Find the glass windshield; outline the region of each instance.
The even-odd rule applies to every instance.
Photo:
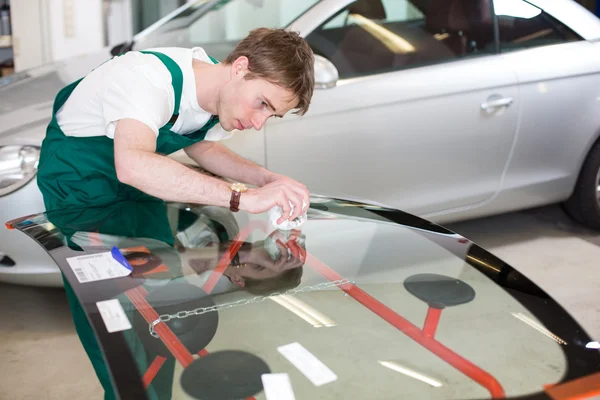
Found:
[[[512,268],[463,237],[398,211],[324,198],[313,198],[306,223],[298,230],[285,233],[274,229],[266,215],[253,215],[218,207],[152,202],[119,203],[98,209],[71,210],[26,217],[11,224],[41,244],[58,264],[87,313],[101,344],[121,398],[178,399],[265,399],[265,391],[271,389],[263,374],[286,374],[297,399],[467,399],[516,398],[544,391],[545,386],[594,373],[600,364],[600,353],[584,347],[590,340],[572,318],[544,292]],[[114,270],[111,278],[98,280],[107,264]],[[119,315],[119,324],[106,316]]]
[[[179,47],[192,47],[197,46],[204,47],[210,55],[220,60],[224,59],[237,43],[248,34],[250,30],[261,27],[278,28],[285,28],[319,0],[224,0],[211,5],[206,1],[198,1],[184,11],[174,17],[159,28],[146,36],[139,39],[135,45],[136,49],[174,46]]]

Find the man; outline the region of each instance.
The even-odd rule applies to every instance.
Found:
[[[240,209],[253,213],[261,213],[279,205],[283,212],[278,224],[299,217],[309,203],[309,192],[305,186],[289,178],[269,171],[233,153],[217,142],[235,129],[261,129],[268,118],[283,115],[293,109],[302,115],[307,111],[312,96],[314,80],[313,71],[314,59],[310,47],[297,33],[263,28],[253,31],[240,43],[223,63],[219,63],[200,49],[166,48],[143,52],[130,52],[107,61],[82,79],[67,86],[58,93],[53,108],[53,117],[42,145],[37,180],[47,211],[66,210],[109,205],[124,201],[154,201],[158,199],[229,207],[233,211]],[[65,279],[65,288],[78,334],[105,389],[105,398],[114,398],[107,371],[89,323],[69,283]],[[258,186],[250,189],[199,173],[165,156],[182,149],[204,169],[217,175]]]
[[[84,78],[64,88],[57,96],[53,109],[54,114],[42,146],[39,166],[38,183],[48,210],[96,205],[151,196],[166,200],[232,207],[232,212],[240,209],[253,213],[264,212],[279,205],[283,212],[278,223],[294,219],[303,213],[309,202],[309,192],[305,186],[287,177],[271,172],[236,155],[217,141],[235,129],[261,129],[268,118],[282,116],[294,108],[301,115],[307,111],[313,91],[313,55],[309,46],[297,33],[263,28],[253,31],[240,43],[223,63],[218,63],[199,48],[188,49],[174,48],[157,49],[147,52],[130,52],[106,62]],[[205,169],[217,175],[258,186],[249,190],[243,185],[233,184],[201,174],[164,156],[181,149]]]

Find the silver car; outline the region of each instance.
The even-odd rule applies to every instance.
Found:
[[[317,88],[308,114],[269,121],[261,131],[239,132],[226,143],[230,148],[260,164],[304,182],[312,192],[337,198],[356,199],[403,210],[441,223],[565,201],[567,210],[580,222],[600,229],[600,145],[596,144],[600,128],[600,20],[572,0],[299,0],[221,1],[190,2],[115,49],[111,53],[168,46],[201,46],[221,61],[249,30],[260,26],[285,27],[302,33],[318,56],[315,68]],[[108,50],[26,71],[0,80],[0,221],[43,211],[43,202],[35,182],[37,159],[54,96],[61,87],[79,78],[111,56]],[[47,254],[19,232],[0,229],[0,281],[40,285],[62,285],[59,273]],[[172,156],[183,162],[193,162],[180,152]]]

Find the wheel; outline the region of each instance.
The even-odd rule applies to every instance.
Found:
[[[597,142],[590,151],[583,165],[573,193],[569,199],[564,204],[566,210],[571,217],[583,225],[596,230],[600,230],[600,142]]]

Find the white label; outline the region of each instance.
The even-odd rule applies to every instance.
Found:
[[[278,373],[276,374],[263,374],[261,377],[264,389],[266,400],[295,400],[295,398],[289,377],[287,373]]]
[[[295,342],[284,346],[278,347],[278,351],[302,373],[316,386],[320,386],[337,380],[336,374],[332,371],[299,343]]]
[[[107,330],[110,333],[131,329],[132,327],[118,299],[110,299],[112,300],[101,301],[96,303]]]
[[[90,282],[121,277],[129,275],[131,271],[116,260],[111,252],[104,252],[95,254],[72,257],[66,259],[74,273],[80,283]]]

